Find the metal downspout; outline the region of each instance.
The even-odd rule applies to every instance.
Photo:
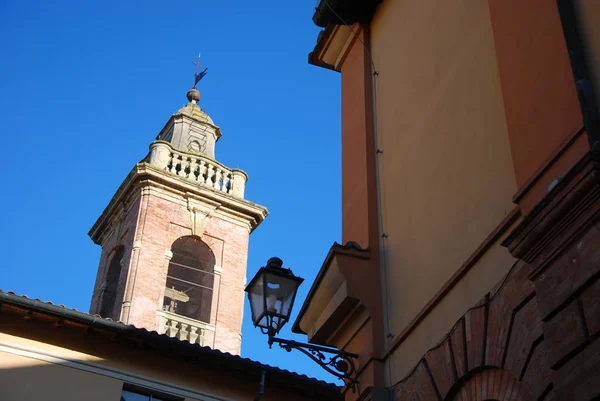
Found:
[[[584,39],[581,34],[577,19],[577,13],[573,0],[557,0],[557,3],[565,40],[570,60],[573,77],[575,81],[577,93],[590,147],[593,152],[600,152],[600,123],[598,113],[598,105],[596,96],[590,74],[589,64],[586,61]]]

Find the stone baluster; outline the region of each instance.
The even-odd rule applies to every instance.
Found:
[[[213,165],[208,162],[207,163],[207,174],[206,185],[211,186],[213,186],[213,179],[216,179],[216,166]]]
[[[223,172],[223,176],[221,190],[223,192],[228,192],[228,184],[230,183],[231,177],[231,173],[224,171]]]
[[[180,323],[180,328],[178,334],[178,339],[183,341],[188,339],[188,328],[187,330],[188,324],[182,323]]]
[[[215,175],[214,188],[217,190],[221,189],[220,188],[221,183],[222,179],[222,171],[220,167],[216,166],[215,167]]]
[[[189,170],[188,179],[195,181],[196,181],[197,178],[196,173],[198,167],[197,160],[195,157],[191,157],[190,159],[189,166]]]
[[[189,166],[189,159],[187,156],[183,155],[181,157],[181,168],[179,171],[178,175],[185,178],[187,177],[187,175],[186,171]]]
[[[233,169],[232,172],[233,177],[232,181],[232,185],[230,187],[229,193],[239,198],[244,198],[245,187],[245,183],[247,182],[248,177],[246,173],[242,170],[238,169]]]
[[[172,319],[170,319],[167,325],[168,329],[168,334],[166,334],[170,337],[175,337],[178,331],[177,324],[178,326],[178,323]]]
[[[174,153],[173,158],[174,172],[176,175],[180,175],[181,174],[182,158],[180,154]]]
[[[169,163],[168,168],[170,173],[176,174],[177,156],[175,153],[171,152],[169,156]]]
[[[198,327],[192,326],[190,326],[189,341],[190,343],[194,344],[196,343],[199,336],[198,332],[197,334]]]
[[[207,165],[205,161],[201,159],[199,159],[199,169],[198,182],[202,184],[204,184],[206,182],[207,170]]]
[[[205,346],[205,329],[201,328],[199,328],[199,337],[198,342],[201,346]]]

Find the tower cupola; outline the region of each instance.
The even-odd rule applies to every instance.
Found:
[[[198,103],[201,97],[200,93],[195,87],[187,92],[187,96],[189,103],[181,108],[172,116],[155,139],[169,142],[176,150],[204,155],[215,160],[215,145],[222,134],[220,129],[199,105]]]

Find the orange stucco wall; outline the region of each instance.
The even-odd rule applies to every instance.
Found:
[[[377,215],[375,178],[373,125],[371,97],[372,93],[370,67],[367,53],[359,41],[355,41],[348,53],[341,67],[342,75],[342,242],[353,241],[365,248],[372,246],[377,234]],[[364,30],[361,34],[363,41],[367,39]]]
[[[441,288],[513,209],[512,197],[516,189],[490,17],[487,2],[454,0],[442,2],[416,2],[398,1],[382,2],[372,22],[372,55],[379,74],[376,79],[377,123],[378,145],[383,152],[379,158],[382,229],[387,234],[382,251],[385,257],[388,281],[382,283],[382,293],[388,289],[389,328],[380,335],[392,334],[396,340]],[[438,304],[434,314],[438,318],[423,320],[421,329],[408,336],[393,352],[391,358],[392,384],[406,374],[429,348],[438,342],[460,316],[505,274],[513,260],[508,251],[495,242],[487,252],[495,258],[482,257],[464,278],[465,284],[446,294],[447,300]]]
[[[517,186],[522,187],[561,145],[568,136],[581,129],[583,124],[556,1],[540,0],[489,0],[489,5],[499,72]],[[545,188],[555,179],[567,171],[556,171],[553,176],[545,177],[540,184]],[[539,198],[528,202],[529,206],[538,202]]]
[[[389,326],[382,330],[374,328],[372,338],[360,329],[347,346],[357,348],[358,344],[374,342],[378,335],[394,337],[381,360],[386,362],[385,382],[392,384],[404,376],[431,347],[438,342],[462,314],[504,277],[514,260],[501,241],[547,193],[548,185],[565,174],[589,149],[555,0],[492,0],[486,1],[450,0],[442,2],[383,1],[369,26],[368,54],[360,42],[353,43],[342,65],[343,187],[343,241],[354,240],[364,246],[373,244],[371,205],[378,205],[385,240],[379,240],[386,281],[382,280],[381,296],[389,291],[385,312],[389,313]],[[588,11],[584,25],[591,31],[589,51],[595,74],[600,76],[600,49],[595,53],[600,36]],[[371,134],[382,153],[376,157],[376,172],[369,161],[375,150],[369,141]],[[380,199],[371,200],[372,183],[375,172]],[[369,89],[371,56],[378,73]],[[593,0],[580,0],[589,10],[599,8]],[[376,103],[374,115],[369,117],[370,100]],[[469,266],[465,273],[453,277],[465,264]],[[515,208],[513,197],[521,208]]]
[[[379,240],[376,173],[375,168],[375,140],[373,128],[372,85],[372,70],[368,53],[362,43],[369,44],[370,34],[367,28],[363,27],[360,31],[361,41],[354,40],[341,66],[342,77],[342,242],[352,241],[369,250],[369,262],[359,268],[367,271],[345,272],[346,278],[351,283],[360,280],[359,284],[351,286],[357,291],[355,295],[368,310],[369,319],[367,324],[361,326],[346,349],[361,354],[362,369],[359,378],[362,386],[383,385],[382,375],[377,373],[381,370],[381,365],[373,362],[373,357],[380,357],[384,351],[382,337],[378,334],[383,332],[382,303],[380,289]],[[351,399],[355,396],[347,393],[347,399]]]

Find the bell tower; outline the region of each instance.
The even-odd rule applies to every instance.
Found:
[[[187,94],[189,103],[172,116],[151,144],[149,153],[127,176],[89,233],[93,241],[103,247],[89,313],[107,317],[173,337],[239,355],[240,347],[249,234],[266,218],[267,209],[243,198],[248,175],[243,171],[226,167],[215,159],[215,145],[222,135],[220,129],[199,106],[200,94],[195,85]],[[196,83],[204,76],[206,70],[196,76]]]

